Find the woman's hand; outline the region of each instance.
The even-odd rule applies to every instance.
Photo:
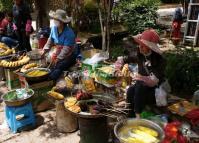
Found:
[[[43,49],[40,53],[42,59],[45,57],[46,51],[44,50]]]
[[[158,80],[155,80],[150,77],[152,76],[143,76],[139,74],[135,76],[134,79],[134,80],[143,81],[147,86],[152,87],[156,86],[158,84]]]
[[[58,59],[54,59],[53,61],[52,59],[52,66],[56,66],[56,65],[58,61]]]

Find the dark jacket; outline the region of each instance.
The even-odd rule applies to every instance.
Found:
[[[142,75],[147,76],[149,75],[148,72],[149,71],[149,73],[153,73],[159,80],[159,84],[163,82],[165,78],[165,74],[166,60],[160,55],[155,52],[152,51],[151,55],[150,55],[146,57],[143,55],[139,53],[138,54],[138,61],[137,59],[138,67],[138,73]],[[150,61],[150,64],[144,64],[148,61]],[[147,69],[148,71],[146,71]]]
[[[30,13],[30,9],[28,5],[24,2],[22,1],[21,5],[20,6],[14,5],[13,8],[13,12],[14,22],[16,25],[18,29],[19,31],[19,29],[23,29],[24,30],[26,26],[26,24],[28,20],[32,20]]]
[[[138,65],[138,73],[144,76],[148,76],[150,72],[151,73],[153,73],[159,80],[159,84],[163,82],[165,78],[165,73],[166,61],[163,57],[163,56],[158,54],[158,53],[152,51],[151,55],[150,55],[146,57],[142,54],[141,54],[138,49],[137,54],[138,55],[133,54],[133,56],[129,57],[124,61],[127,63],[137,63]],[[146,69],[145,66],[145,64],[148,60],[150,64],[146,65]],[[147,71],[148,69],[149,73]]]

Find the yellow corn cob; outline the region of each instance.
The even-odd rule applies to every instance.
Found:
[[[57,100],[63,100],[64,98],[65,97],[61,94],[57,92],[52,91],[48,91],[50,92],[46,93]]]
[[[35,63],[31,63],[26,65],[25,64],[24,69],[29,69],[37,66],[37,64]]]
[[[157,133],[155,130],[142,126],[138,126],[138,129],[145,132],[146,133],[147,133],[155,137],[159,136],[158,135],[158,131]]]
[[[72,88],[73,87],[73,83],[71,79],[69,77],[65,77],[66,85],[68,88]]]
[[[136,130],[133,130],[134,136],[136,138],[143,141],[143,142],[148,143],[157,143],[159,140],[155,137],[145,132],[138,129],[134,129]]]

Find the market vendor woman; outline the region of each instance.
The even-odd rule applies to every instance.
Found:
[[[138,74],[133,77],[134,80],[136,80],[136,84],[128,88],[127,95],[127,102],[130,103],[131,112],[129,113],[129,117],[131,117],[135,116],[140,119],[140,115],[144,108],[146,104],[154,104],[156,103],[155,96],[155,88],[159,86],[164,80],[164,73],[166,62],[164,58],[162,56],[162,51],[159,49],[158,44],[160,39],[157,33],[152,29],[150,29],[143,32],[143,33],[133,37],[135,42],[139,44],[139,47],[136,58],[132,52],[132,49],[127,48],[128,55],[127,62],[134,62],[138,63]]]
[[[54,25],[51,29],[51,33],[42,53],[43,57],[47,52],[49,52],[52,47],[56,48],[55,49],[55,50],[51,57],[51,62],[53,66],[52,70],[51,68],[50,78],[54,80],[56,80],[59,78],[63,71],[70,67],[71,65],[75,64],[76,59],[75,52],[75,35],[72,29],[70,28],[69,28],[68,24],[71,20],[71,18],[69,18],[64,10],[59,9],[55,11],[56,12],[52,11],[49,14],[49,16],[54,19],[53,20]]]

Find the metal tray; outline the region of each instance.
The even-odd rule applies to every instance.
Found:
[[[23,75],[26,79],[26,81],[46,81],[46,79],[48,79],[50,71],[50,69],[46,68],[35,68],[33,69],[27,70],[27,71],[23,73]],[[49,72],[48,73],[48,74],[41,76],[35,77],[31,77],[27,76],[27,73],[33,71],[34,70],[41,70]]]
[[[28,89],[28,90],[30,93],[28,97],[27,98],[12,100],[8,100],[7,101],[6,96],[12,92],[16,92],[16,90],[12,90],[3,95],[2,98],[3,100],[7,106],[20,106],[25,104],[31,101],[32,98],[34,94],[34,91],[32,89]]]

